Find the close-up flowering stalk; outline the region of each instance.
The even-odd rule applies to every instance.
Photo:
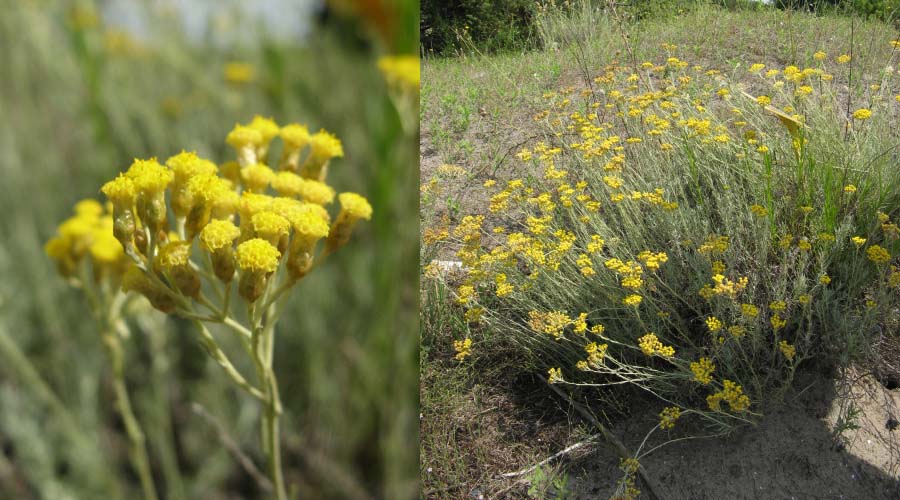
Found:
[[[235,151],[239,168],[232,180],[219,175],[220,166],[191,152],[182,152],[161,163],[155,158],[135,160],[127,171],[101,186],[113,212],[108,215],[97,201],[89,200],[76,206],[76,216],[60,225],[59,235],[47,244],[47,253],[57,262],[60,274],[76,281],[86,292],[101,326],[113,369],[119,408],[133,443],[133,457],[148,499],[155,498],[141,432],[130,408],[122,377],[122,353],[119,336],[115,332],[123,302],[138,295],[146,298],[155,309],[193,321],[201,344],[237,387],[259,401],[261,411],[260,440],[275,498],[287,498],[281,462],[279,418],[283,412],[273,362],[276,326],[290,291],[328,256],[347,244],[358,221],[371,219],[372,207],[363,196],[348,191],[337,195],[341,207],[333,221],[327,207],[334,202],[335,190],[325,182],[330,159],[344,155],[340,140],[324,130],[310,136],[303,125],[292,124],[280,128],[274,121],[257,116],[247,125],[236,125],[225,140]],[[255,383],[241,372],[211,330],[210,325],[224,325],[237,337],[255,369]],[[274,137],[283,137],[281,160],[276,174],[266,163]]]

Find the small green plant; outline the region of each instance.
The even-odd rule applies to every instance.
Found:
[[[537,500],[565,500],[569,498],[568,483],[568,474],[551,473],[544,467],[538,466],[527,476],[526,480],[529,486],[527,493],[530,498]]]
[[[841,407],[832,431],[832,436],[835,446],[847,446],[849,443],[848,439],[844,434],[848,431],[858,430],[860,426],[858,422],[861,414],[862,410],[851,401],[845,407]]]

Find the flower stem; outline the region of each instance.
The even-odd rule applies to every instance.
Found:
[[[121,343],[115,331],[108,331],[103,334],[103,342],[109,356],[112,370],[113,382],[117,408],[122,418],[131,444],[130,457],[140,479],[144,500],[157,500],[157,495],[150,468],[148,456],[145,444],[145,437],[138,421],[133,412],[124,377],[123,353]]]
[[[279,422],[280,404],[276,379],[273,371],[269,369],[267,373],[267,394],[268,400],[265,411],[265,428],[262,436],[269,439],[265,447],[268,455],[269,473],[274,489],[277,500],[287,500],[282,470],[279,432]]]
[[[267,459],[269,474],[277,500],[287,500],[282,469],[279,432],[279,415],[281,411],[281,405],[271,356],[268,353],[273,342],[274,330],[274,322],[269,322],[263,327],[261,319],[255,315],[259,312],[251,305],[249,313],[253,330],[252,349],[258,377],[265,392],[263,419],[260,430],[261,444]],[[265,309],[262,314],[268,316]]]

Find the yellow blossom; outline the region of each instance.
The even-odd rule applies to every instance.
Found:
[[[699,382],[703,385],[709,384],[712,380],[712,374],[715,368],[715,365],[710,358],[702,357],[696,362],[691,362],[690,367],[691,370],[694,375],[694,380]]]

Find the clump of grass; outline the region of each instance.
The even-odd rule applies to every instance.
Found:
[[[807,68],[750,66],[750,75],[731,75],[686,61],[674,45],[663,44],[664,55],[653,62],[608,65],[587,87],[545,93],[546,108],[532,117],[545,134],[518,152],[518,158],[544,175],[514,179],[501,186],[488,180],[489,201],[447,233],[468,273],[454,295],[469,322],[485,325],[491,333],[519,346],[530,366],[547,371],[550,383],[605,387],[634,386],[654,395],[668,406],[656,428],[673,428],[679,418],[694,417],[720,432],[756,420],[789,386],[796,368],[808,363],[845,364],[864,355],[874,332],[893,310],[900,273],[891,263],[898,251],[896,218],[900,210],[900,173],[891,167],[892,135],[899,100],[891,51],[885,70],[852,87],[859,91],[850,98],[840,88],[852,78],[851,55],[814,53]],[[478,342],[457,344],[460,354],[478,350]],[[431,234],[433,243],[439,244],[441,231]]]

